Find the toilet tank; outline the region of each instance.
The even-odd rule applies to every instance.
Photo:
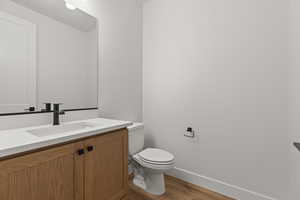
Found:
[[[141,123],[135,123],[131,126],[127,127],[128,129],[128,134],[129,136],[128,141],[129,151],[129,155],[133,155],[143,150],[144,144],[144,125]]]

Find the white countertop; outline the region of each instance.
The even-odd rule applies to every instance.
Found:
[[[66,132],[58,134],[54,134],[49,136],[38,137],[28,132],[30,130],[50,127],[53,125],[48,125],[32,127],[28,127],[19,129],[15,129],[0,131],[0,158],[41,148],[53,145],[75,140],[111,131],[128,127],[128,126],[132,125],[132,122],[115,120],[100,118],[85,120],[68,122],[63,124],[70,124],[82,122],[93,123],[95,126],[73,131]]]

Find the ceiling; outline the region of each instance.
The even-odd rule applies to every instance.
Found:
[[[87,31],[94,30],[97,24],[97,19],[89,15],[78,9],[74,10],[70,10],[65,7],[65,3],[64,0],[11,0],[19,4],[32,10],[47,16],[63,23],[71,26],[82,31],[89,32]]]

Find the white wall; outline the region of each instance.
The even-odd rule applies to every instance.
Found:
[[[291,0],[291,19],[290,23],[291,27],[291,36],[290,40],[291,48],[291,66],[290,87],[291,91],[290,96],[290,109],[291,135],[290,139],[291,139],[290,143],[296,142],[300,142],[300,120],[299,122],[300,116],[300,82],[299,78],[300,70],[300,36],[300,0]],[[290,154],[291,158],[290,167],[290,198],[288,199],[294,200],[299,199],[300,193],[299,187],[300,185],[300,152],[295,149],[291,144],[290,146]]]
[[[184,0],[146,0],[144,6],[143,19],[143,116],[147,132],[147,144],[163,148],[175,154],[178,168],[171,173],[190,181],[205,186],[236,198],[244,200],[277,199],[286,200],[288,185],[288,121],[288,97],[288,2],[280,0]],[[193,140],[188,139],[183,136],[185,129],[190,125],[196,130],[197,138]]]
[[[100,24],[99,35],[100,77],[99,86],[100,88],[99,101],[100,115],[103,117],[114,118],[126,120],[138,121],[142,121],[142,54],[141,50],[142,48],[141,13],[142,9],[139,0],[88,0],[80,7],[86,12],[98,18]],[[46,117],[47,119],[42,119],[41,115],[28,115],[17,117],[0,117],[0,129],[19,127],[50,123],[51,116]],[[90,115],[85,112],[76,112],[76,117],[81,117],[86,118],[95,117],[94,112]],[[1,0],[0,5],[3,3]],[[83,116],[77,116],[81,114]]]
[[[100,47],[100,115],[106,117],[136,121],[142,121],[142,28],[142,9],[140,0],[89,0],[84,2],[81,7],[81,8],[92,15],[98,18],[100,27],[99,29]]]

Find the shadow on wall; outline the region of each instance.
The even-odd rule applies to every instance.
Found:
[[[143,148],[151,148],[156,147],[155,138],[154,139],[154,134],[150,134],[150,130],[148,130],[145,126],[145,147]]]

